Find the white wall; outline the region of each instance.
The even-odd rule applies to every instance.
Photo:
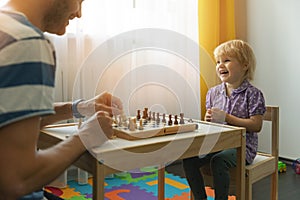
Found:
[[[300,76],[300,40],[299,36],[300,30],[300,0],[241,0],[236,6],[237,12],[237,37],[247,40],[253,46],[257,59],[257,66],[254,84],[262,90],[265,94],[266,104],[273,105],[279,105],[280,109],[280,145],[279,149],[280,157],[291,159],[300,158],[300,141],[299,116],[300,107],[299,109],[300,90],[298,87],[300,83],[299,74]],[[266,134],[260,134],[260,149],[266,149],[269,145],[269,140]]]

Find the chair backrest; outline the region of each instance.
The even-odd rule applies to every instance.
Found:
[[[279,107],[277,106],[266,106],[266,111],[263,117],[263,120],[271,122],[271,152],[267,154],[263,153],[258,153],[258,154],[270,156],[275,157],[275,164],[276,162],[275,171],[277,168],[278,155],[279,141]],[[213,187],[213,179],[209,164],[205,165],[201,168],[201,170],[206,184]],[[230,194],[235,194],[235,190],[236,176],[235,168],[231,168],[230,171],[231,180],[230,183]],[[261,160],[259,158],[262,156],[257,156],[256,159],[253,164],[246,166],[246,171],[260,164],[256,162]]]
[[[265,112],[263,120],[266,121],[270,121],[271,123],[271,154],[274,156],[278,157],[279,155],[279,107],[277,106],[266,106],[266,112]]]

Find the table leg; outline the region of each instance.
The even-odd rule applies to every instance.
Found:
[[[93,200],[104,200],[104,196],[105,192],[104,187],[104,182],[105,178],[104,173],[104,165],[100,163],[96,160],[95,167],[94,166],[93,181]]]
[[[164,196],[165,192],[164,190],[165,182],[165,167],[163,166],[164,167],[160,167],[160,169],[158,171],[158,200],[164,200]]]
[[[236,174],[237,172],[236,193],[236,199],[239,200],[244,200],[245,198],[245,151],[246,143],[245,138],[245,134],[242,134],[241,141],[241,145],[238,149],[237,147],[237,167]]]

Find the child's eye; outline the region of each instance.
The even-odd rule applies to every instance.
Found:
[[[230,62],[230,60],[228,59],[226,59],[225,62]]]

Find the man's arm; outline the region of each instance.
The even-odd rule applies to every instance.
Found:
[[[104,111],[110,114],[111,116],[121,114],[123,111],[123,106],[121,100],[107,92],[104,92],[100,94],[91,99],[83,101],[79,103],[78,102],[77,108],[81,115],[91,117],[95,112],[100,111]],[[55,123],[64,120],[70,119],[73,117],[72,106],[72,102],[63,102],[59,103],[54,103],[54,105],[55,115],[51,115],[42,117],[41,122],[41,127]]]
[[[49,149],[37,151],[36,147],[40,128],[40,117],[34,117],[5,126],[0,129],[0,169],[1,173],[0,180],[0,199],[15,199],[20,196],[41,188],[53,180],[82,155],[86,150],[78,135],[71,136],[66,140]]]
[[[54,115],[50,115],[42,117],[41,120],[41,127],[47,126],[48,125],[53,124],[60,121],[69,119],[73,117],[72,108],[72,103],[70,102],[63,102],[59,103],[54,103],[54,107],[55,113]]]

